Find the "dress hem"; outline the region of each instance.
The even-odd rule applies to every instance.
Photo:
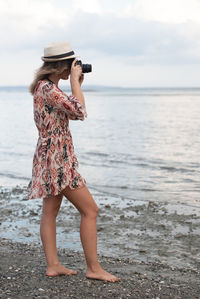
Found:
[[[27,196],[26,199],[28,200],[32,199],[47,198],[51,196],[57,196],[61,194],[66,187],[68,187],[73,191],[78,190],[76,189],[80,189],[86,186],[87,184],[84,178],[83,184],[80,185],[76,188],[72,188],[71,189],[70,184],[66,185],[62,188],[62,190],[55,194],[49,194],[48,196],[48,194],[45,196],[41,195],[43,196]]]

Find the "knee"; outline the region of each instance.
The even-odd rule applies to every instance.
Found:
[[[96,204],[86,210],[84,213],[81,214],[84,216],[92,219],[96,219],[98,215],[98,210],[99,210],[97,205]]]
[[[95,206],[93,212],[95,218],[97,218],[99,210],[98,206],[95,204]]]
[[[47,209],[49,210],[43,209],[42,212],[42,218],[45,219],[43,218],[48,219],[48,218],[52,219],[56,219],[56,218],[58,214],[58,209],[51,210]]]
[[[51,203],[48,199],[45,199],[43,203],[42,216],[42,218],[48,219],[46,218],[55,219],[56,219],[57,216],[60,208],[60,201],[55,201]]]

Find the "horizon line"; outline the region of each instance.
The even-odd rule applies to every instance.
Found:
[[[111,85],[107,85],[87,84],[82,86],[84,90],[84,88],[111,88],[128,89],[158,89],[156,88],[165,89],[169,88],[173,89],[177,89],[182,88],[189,89],[193,88],[194,89],[198,89],[200,88],[200,84],[199,86],[180,86],[182,85],[176,86],[172,86],[168,85],[164,86],[127,86]],[[27,88],[30,86],[28,85],[0,85],[0,88],[15,88],[19,87],[23,88]],[[64,88],[69,88],[70,90],[70,86],[65,86],[67,85],[59,84]]]

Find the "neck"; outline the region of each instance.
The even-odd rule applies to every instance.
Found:
[[[58,83],[60,79],[58,76],[54,75],[49,75],[48,77],[50,81],[51,81],[57,85],[58,85]]]

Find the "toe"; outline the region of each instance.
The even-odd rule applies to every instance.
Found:
[[[56,273],[46,273],[46,276],[53,277],[59,275]]]
[[[120,281],[120,279],[116,277],[113,279],[113,283],[114,282]]]
[[[77,271],[72,271],[71,273],[72,275],[76,275],[77,273]]]

